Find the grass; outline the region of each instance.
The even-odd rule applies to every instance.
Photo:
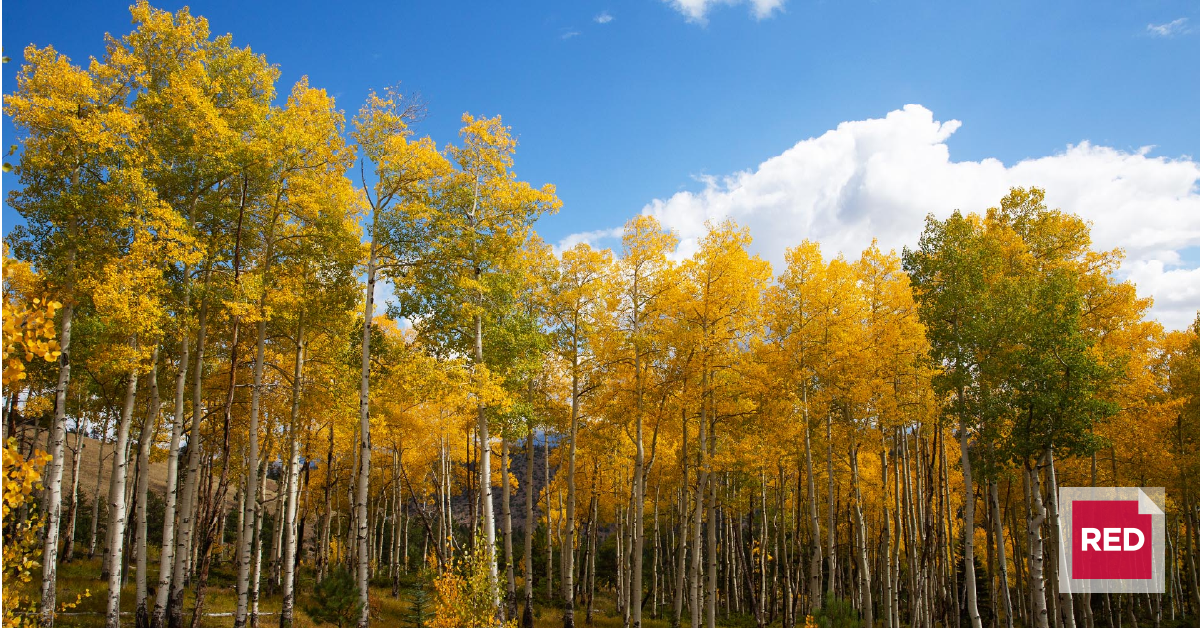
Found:
[[[100,558],[88,560],[77,560],[59,565],[57,587],[58,603],[74,601],[79,594],[91,593],[68,613],[87,613],[80,615],[60,615],[55,623],[59,626],[90,628],[103,628],[107,603],[107,583],[100,580]],[[215,567],[206,590],[205,613],[230,613],[236,610],[237,597],[233,582],[232,566],[226,563]],[[390,587],[371,587],[370,596],[373,623],[382,626],[400,626],[404,624],[402,617],[408,606],[408,600],[391,598]],[[312,574],[303,570],[297,583],[297,601],[294,619],[297,628],[317,628],[301,609],[313,584]],[[134,574],[130,573],[126,586],[122,588],[121,610],[121,626],[135,626],[136,592]],[[282,599],[281,594],[266,595],[265,589],[259,599],[260,626],[277,626]],[[234,617],[206,617],[201,618],[201,628],[222,628],[234,626]],[[190,587],[183,602],[185,622],[190,620],[195,601],[194,592]],[[156,563],[152,561],[155,566],[150,568],[148,575],[151,583],[157,582]],[[38,572],[31,583],[36,587],[41,580]]]
[[[60,615],[56,623],[63,627],[103,628],[107,598],[107,584],[100,580],[100,558],[88,560],[77,560],[59,565],[58,596],[59,603],[74,600],[79,593],[91,592],[72,612],[89,613],[84,615]],[[405,616],[409,608],[408,591],[413,579],[409,576],[402,578],[399,598],[391,598],[391,586],[371,586],[370,601],[373,625],[394,628],[408,625]],[[233,585],[233,565],[227,562],[214,566],[206,593],[205,613],[230,613],[236,610],[237,595]],[[616,612],[614,599],[610,592],[598,591],[592,625],[597,628],[622,628],[622,618]],[[298,597],[294,619],[297,628],[318,628],[316,624],[301,610],[315,583],[312,570],[302,569],[298,576],[296,588]],[[269,595],[264,587],[259,603],[259,627],[277,626],[282,597],[277,593]],[[134,575],[131,571],[126,586],[122,589],[121,610],[121,626],[134,626],[136,609]],[[562,626],[562,609],[551,605],[534,605],[534,628],[558,628]],[[228,628],[233,626],[233,616],[217,617],[202,617],[200,628]],[[669,628],[669,609],[657,619],[652,619],[647,608],[642,622],[643,628]],[[718,625],[743,627],[754,623],[746,617],[719,618]],[[185,622],[189,621],[194,605],[194,591],[189,588],[184,604]],[[586,605],[575,612],[577,626],[586,626]],[[151,561],[149,577],[152,586],[157,580],[157,561]],[[33,586],[40,582],[40,574],[35,574]],[[521,610],[518,606],[518,624]]]

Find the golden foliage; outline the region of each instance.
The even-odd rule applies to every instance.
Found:
[[[55,336],[54,315],[63,306],[60,302],[41,296],[29,298],[30,291],[36,290],[36,277],[27,265],[8,258],[6,245],[4,268],[3,321],[3,385],[6,389],[26,378],[26,364],[40,358],[48,362],[56,361],[61,353],[58,341]]]
[[[6,540],[3,551],[3,580],[2,599],[4,628],[17,628],[36,625],[37,598],[21,594],[32,580],[34,571],[40,564],[42,519],[32,508],[36,505],[31,498],[42,486],[41,468],[50,461],[50,456],[37,450],[28,461],[21,455],[17,440],[10,437],[3,452],[3,517],[7,519],[25,505],[31,506],[31,514],[23,521],[17,523],[11,538]]]

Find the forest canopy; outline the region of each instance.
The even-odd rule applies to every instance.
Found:
[[[1195,479],[1200,471],[1200,324],[1170,332],[1147,315],[1151,302],[1120,276],[1121,250],[1095,250],[1087,221],[1047,205],[1039,187],[1013,188],[990,208],[946,208],[908,248],[831,256],[799,232],[778,269],[754,253],[751,232],[732,221],[710,222],[693,255],[679,255],[677,236],[646,214],[627,221],[616,251],[578,244],[559,251],[538,237],[537,220],[564,209],[553,185],[520,179],[516,134],[501,118],[462,114],[460,134],[444,145],[419,133],[422,104],[394,88],[373,93],[350,115],[308,78],[280,86],[278,68],[185,9],[172,13],[138,2],[129,34],[106,37],[103,54],[82,64],[48,46],[28,46],[3,110],[17,129],[9,203],[25,220],[5,237],[3,298],[4,496],[4,624],[169,627],[338,624],[440,626],[603,625],[964,626],[1184,625],[1200,614]],[[1164,594],[1086,595],[1059,590],[1060,486],[1165,486],[1168,547]]]

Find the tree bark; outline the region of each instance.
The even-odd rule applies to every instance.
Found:
[[[369,406],[370,348],[373,323],[373,303],[376,281],[377,247],[376,236],[377,232],[379,208],[375,209],[373,222],[370,252],[367,270],[362,340],[360,393],[359,400],[359,413],[361,450],[355,498],[355,545],[357,553],[356,585],[359,590],[359,599],[362,608],[357,624],[357,628],[369,628],[369,596],[367,534],[367,517],[371,452]]]
[[[525,507],[524,550],[523,555],[525,607],[522,617],[522,628],[533,628],[533,612],[532,608],[534,584],[534,575],[532,558],[533,536],[536,521],[534,517],[534,503],[536,496],[533,485],[534,449],[535,440],[533,415],[530,415],[527,428],[526,447],[525,488]],[[534,385],[532,379],[529,383],[529,391],[531,399]]]
[[[563,618],[563,628],[574,628],[574,609],[573,556],[576,498],[576,445],[580,404],[579,377],[579,330],[576,324],[572,341],[571,390],[571,410],[568,439],[567,474],[567,488],[565,537],[561,549],[563,558],[562,579],[562,591],[564,603]]]
[[[816,494],[811,448],[811,423],[808,412],[807,389],[807,384],[804,388],[804,410],[805,430],[804,434],[805,458],[811,534],[812,552],[812,558],[810,563],[809,586],[809,612],[814,613],[822,608],[822,547],[817,492]]]
[[[1038,468],[1026,464],[1025,475],[1025,485],[1026,501],[1030,506],[1027,531],[1029,545],[1028,554],[1032,622],[1038,628],[1048,628],[1048,615],[1046,603],[1043,563],[1043,544],[1041,528],[1046,516],[1042,501]]]
[[[181,334],[179,363],[175,381],[172,429],[168,453],[166,486],[163,529],[159,562],[159,575],[154,607],[151,619],[151,628],[163,628],[172,579],[172,567],[174,563],[175,541],[175,515],[177,504],[177,495],[179,452],[182,436],[184,416],[184,401],[189,360],[189,333],[185,326]],[[190,283],[187,279],[189,270],[185,264],[183,274],[186,282],[182,312],[186,313],[190,297]]]
[[[130,371],[126,389],[124,405],[117,431],[117,438],[114,448],[114,457],[110,481],[108,542],[109,546],[105,568],[108,575],[108,587],[106,617],[106,628],[120,628],[119,609],[121,586],[123,543],[126,522],[125,497],[127,462],[127,445],[130,425],[136,398],[139,370],[136,364]],[[136,351],[137,344],[136,339],[133,344]]]
[[[145,421],[141,429],[138,453],[137,509],[136,513],[137,523],[136,561],[137,577],[136,586],[137,612],[136,621],[138,628],[149,628],[150,618],[147,600],[148,596],[147,569],[147,536],[148,532],[147,511],[147,504],[149,477],[149,458],[150,448],[155,439],[158,417],[160,410],[160,395],[157,380],[157,367],[159,356],[159,349],[155,348],[149,375],[150,397]]]
[[[961,416],[959,423],[959,439],[962,471],[964,484],[963,492],[964,500],[963,504],[964,572],[964,585],[966,593],[967,612],[972,628],[983,628],[978,608],[974,559],[974,543],[975,513],[973,480],[969,450],[969,440],[965,416]],[[963,392],[958,390],[959,404],[963,403]]]
[[[707,526],[707,579],[705,611],[707,628],[716,628],[716,610],[718,571],[717,567],[718,549],[717,541],[718,519],[718,483],[710,469],[709,473],[709,500]],[[715,430],[715,416],[710,419],[709,432],[709,465],[715,458],[716,437]]]
[[[545,457],[545,478],[546,530],[547,560],[546,564],[547,580],[546,586],[548,599],[553,599],[555,590],[553,584],[554,578],[553,541],[553,506],[551,502],[550,469],[550,452],[548,434],[548,430],[543,432]]]
[[[681,412],[681,428],[682,432],[680,457],[682,478],[679,492],[678,523],[678,535],[675,559],[676,567],[675,575],[673,611],[671,621],[671,628],[680,628],[684,603],[688,529],[687,487],[689,486],[688,475],[687,422],[686,409]]]
[[[862,512],[862,500],[858,468],[858,443],[851,444],[850,456],[851,470],[855,496],[854,513],[858,549],[859,575],[859,585],[861,594],[864,622],[866,626],[874,626],[873,602],[871,591],[871,575],[870,564],[868,560],[866,524]]]
[[[504,542],[506,580],[505,601],[507,617],[516,618],[515,569],[514,562],[512,538],[511,495],[509,477],[509,441],[503,434],[501,438],[502,508],[502,519]]]
[[[69,562],[74,558],[75,535],[78,512],[79,484],[79,477],[83,451],[85,446],[81,421],[76,421],[75,445],[72,451],[73,458],[72,463],[72,474],[70,500],[70,505],[68,510],[65,545],[63,556],[63,562]]]
[[[989,489],[993,523],[995,528],[998,570],[1000,585],[999,591],[1005,618],[1005,628],[1013,628],[1013,611],[1009,587],[1006,551],[1003,532],[1003,521],[1001,517],[998,495],[998,488],[996,480],[992,479],[989,483]]]
[[[244,628],[247,622],[249,598],[249,582],[252,557],[252,543],[260,514],[257,500],[258,492],[259,452],[258,431],[266,337],[265,297],[260,297],[260,319],[257,323],[256,353],[253,369],[253,382],[248,434],[248,454],[245,462],[246,470],[244,495],[246,496],[240,534],[240,544],[237,550],[237,603],[234,622],[234,628]],[[271,256],[271,246],[268,240],[267,257]]]
[[[697,461],[698,478],[693,506],[692,555],[689,578],[691,594],[690,612],[692,628],[699,628],[702,615],[700,585],[702,549],[701,536],[703,525],[705,489],[708,478],[708,473],[704,463],[704,452],[707,418],[707,405],[702,395],[700,423],[697,442],[698,462]],[[707,373],[705,373],[702,390],[707,387]]]
[[[837,565],[835,549],[836,524],[835,501],[835,483],[833,466],[832,416],[827,413],[827,441],[828,447],[827,464],[828,486],[827,498],[828,512],[827,543],[828,542],[827,555],[829,577],[826,591],[829,596],[836,595],[835,587],[836,583]]]
[[[1053,448],[1047,450],[1046,455],[1048,466],[1048,475],[1050,496],[1048,509],[1056,556],[1056,568],[1061,569],[1066,568],[1066,560],[1063,552],[1067,551],[1062,546],[1062,537],[1060,526],[1058,503],[1058,487],[1054,459]],[[1063,624],[1066,628],[1075,628],[1073,595],[1069,592],[1058,591],[1057,600]],[[1056,577],[1054,585],[1056,592],[1059,588]]]
[[[66,422],[66,400],[70,377],[70,345],[74,312],[74,278],[76,254],[73,247],[68,253],[67,272],[67,286],[64,294],[59,339],[59,372],[55,392],[54,424],[51,428],[50,451],[51,459],[45,481],[47,499],[45,521],[45,536],[42,555],[43,572],[40,601],[41,611],[39,623],[44,628],[53,626],[55,617],[59,535],[61,516],[61,490]],[[69,237],[73,237],[76,230],[77,221],[73,216],[70,220]],[[72,176],[72,183],[78,185],[78,170]]]
[[[178,503],[179,515],[178,531],[175,535],[174,564],[172,571],[166,614],[169,628],[182,628],[182,605],[188,565],[192,563],[192,554],[201,444],[200,439],[200,427],[204,412],[203,401],[203,371],[209,303],[207,289],[211,276],[211,264],[206,271],[204,283],[205,289],[198,317],[197,349],[193,381],[192,417],[187,444],[187,474],[185,478],[184,490]],[[177,418],[182,416],[182,404],[177,404],[176,409]]]

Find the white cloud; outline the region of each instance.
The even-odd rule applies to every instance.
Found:
[[[612,15],[607,11],[603,11],[593,18],[595,22],[601,24],[606,24],[610,22],[614,19]]]
[[[562,251],[570,249],[580,243],[586,243],[594,248],[598,247],[600,243],[609,240],[620,239],[623,233],[623,227],[614,227],[616,228],[598,230],[571,234],[563,238],[556,244],[552,247],[556,255],[560,255]]]
[[[962,125],[957,119],[939,123],[923,105],[909,105],[880,119],[844,122],[821,136],[804,140],[753,169],[725,176],[702,178],[704,189],[653,200],[643,208],[680,236],[679,256],[691,255],[705,229],[705,221],[731,218],[751,229],[755,248],[779,270],[785,249],[807,238],[821,242],[827,255],[855,257],[876,237],[884,250],[916,245],[927,213],[943,218],[955,209],[979,212],[996,205],[1011,186],[1045,187],[1048,205],[1078,214],[1091,222],[1094,246],[1101,249],[1123,247],[1127,256],[1121,273],[1137,283],[1140,293],[1155,296],[1154,315],[1169,328],[1182,328],[1192,321],[1200,304],[1200,271],[1193,256],[1200,246],[1200,162],[1191,158],[1170,159],[1151,156],[1148,147],[1133,153],[1083,142],[1053,155],[1025,160],[1009,166],[990,158],[979,161],[952,161],[946,140]],[[568,236],[560,244],[597,238],[602,231]]]
[[[573,38],[582,34],[578,31],[573,31],[569,30],[562,33],[560,36],[561,39],[566,40]]]
[[[1188,19],[1184,17],[1160,24],[1147,24],[1147,31],[1153,36],[1167,38],[1186,33],[1190,30],[1187,25]]]
[[[777,10],[782,10],[783,5],[786,0],[664,0],[670,5],[685,16],[689,21],[704,24],[707,19],[707,13],[713,7],[720,4],[732,5],[741,4],[749,4],[753,15],[760,20],[770,17]]]

